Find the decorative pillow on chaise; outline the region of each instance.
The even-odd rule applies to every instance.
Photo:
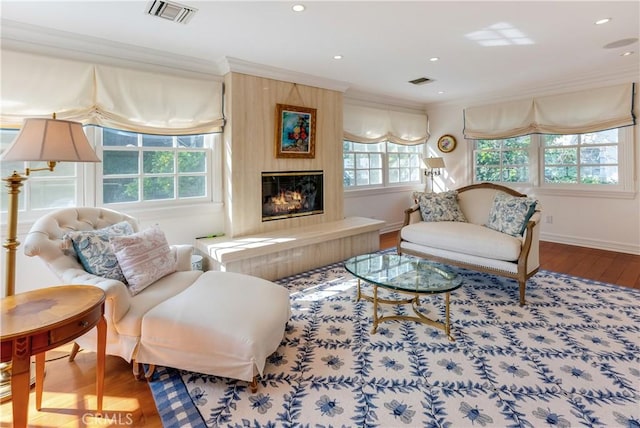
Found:
[[[517,237],[523,234],[529,220],[535,211],[537,203],[537,200],[530,197],[516,197],[503,192],[498,192],[495,197],[486,226],[492,229]]]
[[[64,238],[70,240],[75,251],[76,255],[84,270],[92,274],[106,278],[118,280],[126,284],[126,279],[118,263],[118,261],[109,241],[110,237],[128,235],[133,233],[133,228],[128,222],[124,221],[102,229],[87,231],[76,231],[66,233]]]
[[[143,231],[131,235],[112,237],[110,241],[123,273],[127,280],[131,294],[135,295],[154,282],[167,275],[176,271],[176,255],[171,251],[165,236],[158,226],[154,226]]]
[[[427,222],[450,221],[455,221],[466,222],[466,218],[460,209],[457,199],[458,192],[454,190],[450,190],[442,193],[423,193],[419,195],[418,202],[422,215],[423,221]]]

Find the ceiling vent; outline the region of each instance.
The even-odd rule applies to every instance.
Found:
[[[421,85],[432,82],[432,79],[426,78],[427,77],[422,77],[412,80],[410,80],[409,83],[416,85]]]
[[[146,13],[152,16],[155,16],[172,21],[184,24],[188,23],[191,18],[198,11],[195,8],[182,5],[178,3],[159,0],[153,0],[148,3]]]

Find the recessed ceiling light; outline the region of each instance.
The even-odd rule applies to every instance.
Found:
[[[301,12],[305,10],[305,6],[301,4],[296,4],[292,6],[292,10],[295,12]]]
[[[333,58],[335,60],[339,60],[343,59],[343,56],[341,55],[334,55]]]
[[[441,58],[437,57],[431,57],[429,60],[429,61],[434,62],[438,61]]]
[[[632,51],[628,51],[623,53],[622,52],[621,56],[629,56],[635,53]]]
[[[606,18],[598,20],[593,24],[597,25],[601,25],[607,23],[611,21],[611,18]]]
[[[605,49],[611,49],[618,48],[630,45],[638,42],[638,38],[626,38],[628,39],[623,39],[612,42],[604,46]]]
[[[443,94],[446,92],[442,91],[438,91],[438,94]]]

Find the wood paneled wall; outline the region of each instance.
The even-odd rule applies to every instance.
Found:
[[[343,96],[341,92],[232,72],[225,75],[225,114],[227,119],[224,135],[224,173],[225,235],[232,237],[286,229],[292,227],[302,227],[342,219],[344,215],[342,146],[343,126]],[[265,222],[261,222],[261,172],[266,171],[286,171],[291,170],[324,170],[324,214]],[[287,104],[317,109],[315,159],[275,158],[276,104]]]

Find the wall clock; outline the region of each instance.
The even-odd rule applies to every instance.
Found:
[[[441,136],[438,141],[437,145],[440,151],[446,153],[450,152],[454,150],[456,146],[456,140],[454,136],[447,134],[442,136]]]

